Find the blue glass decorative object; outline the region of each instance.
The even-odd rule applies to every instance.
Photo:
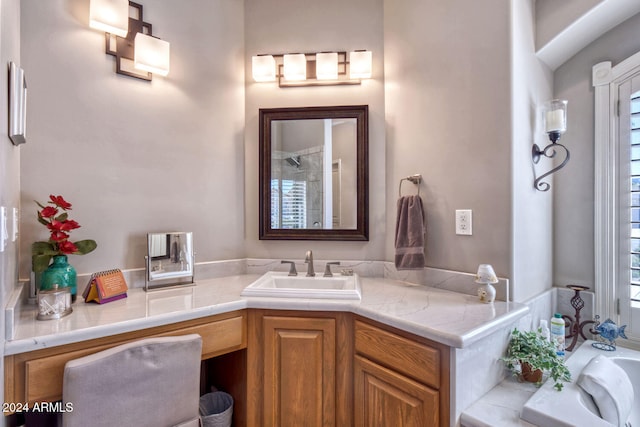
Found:
[[[606,319],[603,323],[597,323],[594,330],[602,340],[592,343],[593,347],[606,351],[616,351],[616,345],[615,340],[619,337],[627,339],[627,337],[624,332],[627,325],[619,327],[610,319]],[[604,342],[605,339],[608,343]]]

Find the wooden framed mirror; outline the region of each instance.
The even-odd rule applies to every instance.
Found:
[[[259,109],[259,236],[260,240],[333,240],[368,241],[368,106],[364,105],[344,106]]]

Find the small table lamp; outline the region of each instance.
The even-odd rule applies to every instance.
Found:
[[[487,303],[491,303],[495,300],[496,290],[492,285],[493,284],[498,283],[498,279],[491,264],[479,264],[475,282],[480,285],[478,288],[478,295],[481,302]]]

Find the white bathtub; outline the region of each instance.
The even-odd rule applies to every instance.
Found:
[[[618,346],[617,351],[609,352],[596,349],[591,346],[592,341],[586,341],[567,359],[567,365],[572,375],[572,382],[565,385],[563,391],[559,392],[553,388],[553,381],[547,381],[527,402],[522,409],[521,418],[540,427],[609,427],[613,425],[599,417],[598,411],[590,396],[579,387],[576,382],[584,366],[594,357],[598,355],[604,355],[611,358],[626,371],[634,387],[635,402],[640,401],[640,352]],[[635,405],[628,421],[633,426],[640,426],[640,405]]]

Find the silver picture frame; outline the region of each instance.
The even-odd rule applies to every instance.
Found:
[[[17,146],[26,142],[26,124],[27,102],[27,87],[24,70],[16,65],[14,62],[10,62],[9,65],[9,126],[8,135],[13,144]]]

